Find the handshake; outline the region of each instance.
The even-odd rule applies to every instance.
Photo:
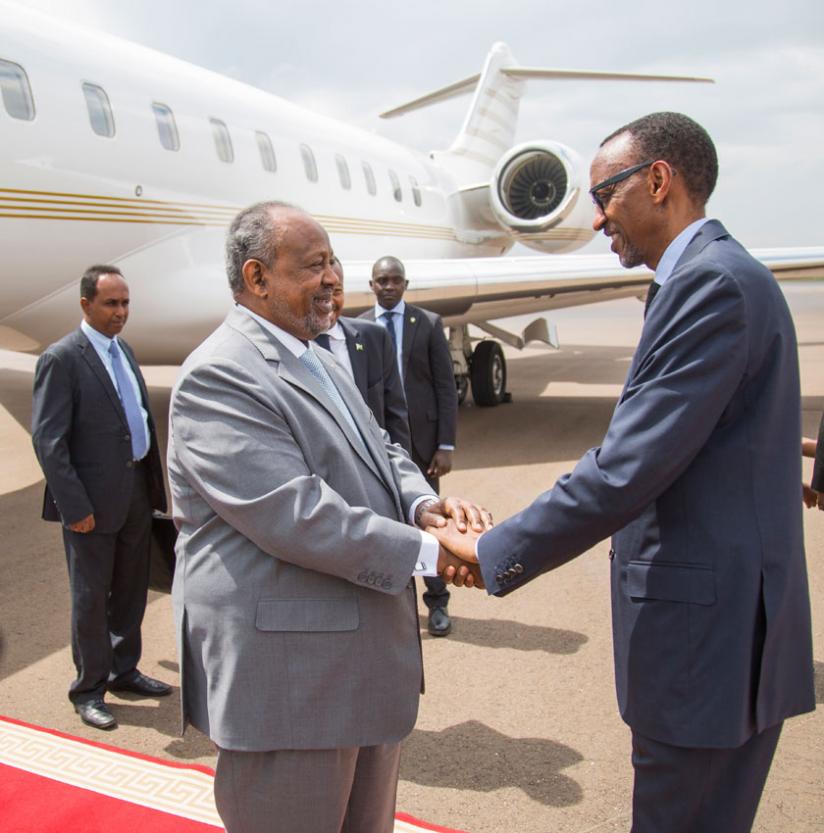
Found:
[[[492,514],[487,510],[461,498],[448,497],[437,501],[423,502],[419,508],[416,519],[418,526],[434,536],[440,544],[438,563],[438,572],[447,584],[484,589],[485,586],[476,554],[476,542],[480,535],[493,526]]]

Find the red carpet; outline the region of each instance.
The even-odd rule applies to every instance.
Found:
[[[166,833],[215,833],[223,829],[213,803],[212,771],[205,767],[167,762],[0,716],[0,833]],[[395,833],[461,833],[453,830],[428,824],[400,812],[396,817]]]

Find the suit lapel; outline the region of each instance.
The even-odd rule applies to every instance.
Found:
[[[730,235],[718,220],[707,220],[696,233],[685,249],[675,266],[667,281],[677,280],[677,272],[681,269],[700,253],[710,242]],[[641,346],[644,342],[644,330],[642,330],[642,338],[633,356],[622,393],[619,402],[623,400],[629,385],[635,374],[641,354]]]
[[[402,357],[401,355],[403,374],[404,381],[407,376],[408,367],[413,348],[413,344],[419,327],[421,318],[420,311],[410,305],[406,305],[404,312],[404,323],[402,343]]]
[[[368,360],[367,352],[360,332],[341,319],[339,321],[346,337],[346,344],[353,372],[355,384],[362,396],[366,397],[368,386],[368,374],[367,370]]]
[[[106,369],[93,346],[81,329],[77,343],[81,356],[93,372],[103,386],[124,426],[128,429],[128,424],[122,404],[116,390]]]
[[[233,309],[226,318],[227,324],[239,331],[255,345],[266,361],[275,364],[274,370],[280,378],[289,384],[300,389],[310,396],[335,420],[352,448],[366,465],[381,479],[386,479],[373,459],[374,449],[367,451],[363,443],[369,444],[369,432],[364,433],[362,442],[355,436],[352,428],[339,409],[319,387],[317,382],[303,362],[280,344],[277,339],[249,316]],[[347,375],[331,355],[327,358],[324,350],[319,350],[318,354],[322,363],[333,380],[344,402],[357,422],[358,412],[353,404],[345,386]],[[361,400],[356,391],[357,401]]]

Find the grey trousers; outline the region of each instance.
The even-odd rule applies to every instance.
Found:
[[[281,750],[266,752],[247,752],[219,749],[214,786],[217,809],[228,833],[393,833],[400,746],[396,744],[325,750]]]
[[[779,724],[751,737],[743,746],[732,749],[686,748],[667,745],[633,733],[632,761],[635,771],[632,833],[749,833],[753,822],[783,725]]]

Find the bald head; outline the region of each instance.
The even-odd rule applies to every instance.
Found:
[[[389,310],[393,309],[401,300],[408,285],[403,264],[398,258],[391,256],[384,256],[375,262],[372,269],[372,277],[370,281],[370,287],[374,293],[380,306]]]

